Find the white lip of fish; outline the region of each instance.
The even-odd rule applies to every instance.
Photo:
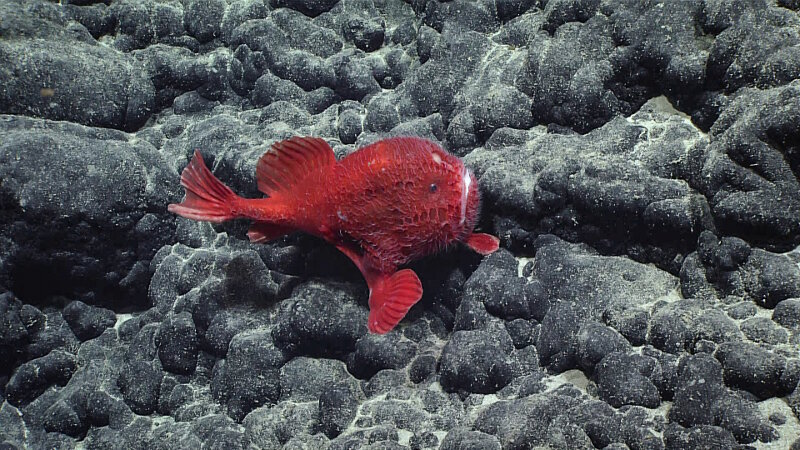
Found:
[[[462,192],[461,201],[460,220],[459,224],[464,224],[466,216],[466,212],[471,182],[472,184],[472,177],[470,172],[468,168],[464,167],[462,174]]]

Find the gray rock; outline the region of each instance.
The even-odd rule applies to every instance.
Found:
[[[738,327],[721,311],[710,308],[709,304],[693,300],[680,300],[676,302],[656,306],[648,338],[648,342],[658,349],[671,353],[677,353],[685,349],[692,349],[696,343],[703,341],[718,343],[733,342],[741,340],[741,333]]]
[[[79,301],[74,301],[67,305],[62,311],[62,315],[78,339],[85,341],[96,337],[103,333],[104,330],[112,326],[116,323],[116,316],[113,311],[105,308],[100,308],[91,306]]]
[[[752,85],[767,87],[785,85],[793,80],[792,73],[797,73],[800,68],[800,55],[792,47],[793,43],[800,42],[800,36],[792,32],[785,34],[787,30],[797,25],[797,18],[781,8],[768,8],[759,2],[749,4],[742,2],[739,12],[724,18],[724,9],[711,16],[714,20],[708,23],[718,29],[725,28],[718,36],[709,52],[708,63],[709,79],[714,81],[714,85],[720,86],[729,91],[734,91],[741,87]],[[774,55],[762,53],[765,47],[769,45],[773,52],[781,53],[781,68],[760,73],[756,68],[772,67]]]
[[[262,448],[273,448],[282,446],[295,436],[303,434],[312,434],[317,422],[319,413],[317,404],[313,402],[296,404],[287,402],[281,402],[274,406],[261,407],[249,413],[244,419],[242,423],[245,430],[244,434],[246,439],[252,444]]]
[[[472,331],[457,331],[452,334],[450,339],[443,349],[440,361],[441,386],[447,391],[463,390],[475,393],[494,393],[512,380],[513,360],[511,353],[513,348],[509,338],[499,340],[486,331],[474,330]]]
[[[188,34],[192,36],[201,42],[207,42],[221,35],[221,22],[225,13],[227,5],[225,1],[221,0],[192,0],[186,4],[183,20]]]
[[[525,279],[517,276],[516,271],[517,262],[509,252],[499,251],[483,260],[478,268],[465,283],[462,298],[462,304],[473,305],[481,303],[487,312],[494,316],[507,320],[519,318],[527,319],[531,318],[531,305],[532,301],[526,288]],[[470,319],[466,317],[457,317],[457,322],[461,323],[457,329],[469,329],[479,327],[478,323],[486,323],[481,318]],[[467,315],[467,310],[460,312],[462,316]],[[469,321],[473,325],[468,325]]]
[[[282,302],[272,334],[278,347],[290,352],[317,355],[336,355],[354,350],[357,340],[366,333],[366,321],[367,315],[365,309],[355,304],[353,300],[353,294],[339,287],[332,287],[315,282],[311,282],[300,286],[294,292],[292,297]]]
[[[164,369],[173,373],[187,375],[195,371],[199,352],[197,332],[193,321],[188,311],[168,318],[161,325],[155,341],[158,348],[158,356]]]
[[[793,390],[800,376],[800,372],[788,365],[786,358],[750,343],[739,342],[722,344],[714,355],[722,363],[726,383],[732,386],[746,390],[762,399],[777,396],[784,396]],[[784,374],[784,370],[790,373]]]
[[[160,385],[164,375],[163,370],[152,363],[140,360],[134,360],[129,362],[121,369],[117,383],[125,401],[133,412],[142,415],[148,415],[152,413],[156,410]]]
[[[334,438],[343,432],[356,417],[359,404],[357,396],[349,389],[341,385],[333,385],[324,390],[319,397],[319,422],[321,430],[324,434],[330,438]]]
[[[385,34],[385,23],[382,19],[378,20],[368,20],[358,17],[354,17],[349,20],[344,28],[344,37],[351,40],[356,47],[366,52],[371,52],[376,50],[383,45]]]
[[[368,378],[383,369],[403,369],[417,353],[417,345],[413,342],[404,338],[399,333],[391,333],[383,336],[369,334],[361,337],[356,343],[354,352],[350,354],[347,360],[348,371],[355,376],[361,378]]]
[[[140,63],[129,56],[106,47],[75,42],[51,42],[27,40],[6,40],[0,47],[0,61],[5,70],[0,71],[0,81],[6,87],[0,95],[0,109],[3,113],[25,115],[54,120],[66,120],[81,124],[132,131],[141,127],[151,115],[155,100],[154,87]],[[101,77],[88,77],[84,67],[92,67],[106,75]],[[13,73],[33,73],[35,77],[17,77]],[[50,80],[43,84],[37,80]],[[106,100],[98,103],[98,97]]]
[[[338,386],[344,389],[353,397],[360,397],[360,388],[357,380],[347,372],[346,366],[340,361],[320,358],[316,359],[305,357],[295,357],[280,368],[281,400],[296,402],[318,401],[323,394],[328,390]]]
[[[539,445],[545,442],[550,435],[549,430],[551,423],[559,416],[578,403],[577,399],[555,393],[550,393],[546,395],[539,394],[519,399],[494,403],[485,409],[478,415],[474,425],[475,430],[497,437],[504,448],[515,448]]]
[[[752,244],[788,250],[799,243],[800,212],[800,185],[789,162],[784,158],[781,145],[772,142],[783,142],[797,125],[788,119],[792,114],[788,111],[800,111],[800,104],[797,100],[800,84],[795,82],[778,88],[759,90],[744,89],[723,111],[711,130],[709,147],[697,155],[704,161],[701,170],[697,173],[698,189],[709,199],[714,218],[721,231],[747,240]],[[772,130],[770,139],[764,138],[767,129]],[[752,172],[750,167],[759,167],[758,171]],[[765,18],[765,24],[773,19]]]
[[[7,362],[4,368],[0,370],[3,375],[8,375],[12,370],[17,359],[23,356],[25,347],[29,340],[29,334],[21,316],[22,302],[15,297],[9,292],[5,292],[0,295],[0,359]]]
[[[8,256],[0,265],[0,279],[14,279],[15,294],[36,300],[52,295],[61,295],[102,306],[124,305],[128,307],[142,304],[148,283],[147,264],[158,248],[171,237],[172,226],[163,207],[171,200],[178,200],[178,186],[162,155],[146,141],[129,142],[125,134],[111,130],[90,128],[64,122],[52,122],[5,115],[0,122],[0,131],[4,136],[0,149],[0,175],[5,181],[2,190],[9,211],[14,211],[14,226],[3,227],[2,235],[13,244],[2,243],[3,253]],[[47,283],[25,281],[33,274],[47,274]],[[50,249],[46,254],[36,251],[43,245]]]
[[[797,330],[800,326],[800,298],[793,298],[791,299],[787,299],[779,303],[775,308],[772,315],[772,320],[785,328],[792,330]]]
[[[32,360],[21,365],[11,377],[5,387],[5,396],[10,403],[17,406],[30,402],[40,395],[49,387],[53,385],[65,385],[77,368],[77,361],[74,355],[60,350],[55,350],[44,356]]]
[[[627,340],[614,329],[595,322],[588,322],[579,329],[576,338],[577,347],[576,354],[580,367],[590,373],[595,369],[596,364],[603,360],[605,356],[615,352],[619,352],[624,353],[630,349],[630,345]]]
[[[800,268],[795,263],[785,256],[756,249],[747,263],[742,269],[746,289],[756,302],[767,308],[772,308],[785,299],[793,297],[800,297]]]
[[[448,432],[441,444],[441,450],[461,450],[474,449],[499,450],[503,447],[497,437],[478,431],[474,431],[464,428],[456,428]]]
[[[594,378],[597,384],[600,398],[617,408],[623,405],[638,405],[650,408],[657,408],[661,402],[659,391],[653,381],[661,378],[661,369],[659,363],[654,358],[638,355],[629,355],[619,352],[613,352],[605,356],[595,368]]]
[[[668,450],[699,450],[711,448],[734,448],[737,444],[735,438],[729,431],[717,426],[707,425],[700,425],[693,427],[687,429],[675,424],[669,424],[664,433],[665,448]]]
[[[254,331],[237,334],[232,340],[226,359],[218,362],[215,368],[211,382],[211,392],[214,398],[225,405],[227,413],[239,422],[250,412],[263,405],[276,402],[280,396],[280,368],[285,361],[283,353],[273,346],[268,332],[260,331]]]
[[[740,327],[745,336],[750,340],[758,343],[762,343],[774,345],[788,342],[788,332],[780,327],[773,321],[765,317],[753,317],[742,322]]]
[[[272,7],[287,7],[298,11],[311,17],[315,17],[333,8],[340,0],[271,0],[270,3]]]

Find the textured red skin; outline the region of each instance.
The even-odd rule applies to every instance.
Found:
[[[371,313],[369,331],[384,333],[390,330],[423,293],[418,278],[408,270],[402,271],[401,282],[395,285],[389,280],[399,267],[413,260],[438,251],[457,241],[469,242],[479,213],[479,192],[474,177],[458,158],[448,153],[435,143],[417,137],[399,137],[382,140],[361,149],[337,162],[327,144],[317,139],[295,138],[275,144],[259,163],[259,188],[269,197],[261,199],[245,199],[235,195],[208,172],[199,156],[184,171],[181,182],[187,189],[187,198],[182,204],[169,206],[171,211],[192,219],[217,222],[245,216],[256,221],[251,231],[264,232],[269,238],[297,229],[324,238],[350,257],[362,272],[371,290],[370,311],[386,320],[377,321]],[[496,238],[479,234],[477,251],[487,255],[496,249]],[[250,233],[251,239],[258,239],[258,233]]]
[[[471,183],[464,223],[461,223],[461,208],[463,163],[430,141],[408,137],[383,140],[363,148],[344,158],[334,165],[331,170],[324,167],[307,175],[309,182],[298,183],[291,196],[280,201],[287,203],[289,212],[276,221],[268,216],[273,212],[267,209],[265,219],[319,236],[338,246],[350,247],[364,254],[369,265],[380,272],[390,273],[410,261],[441,250],[453,242],[466,239],[472,232],[478,215],[479,195],[476,182]],[[435,162],[433,154],[438,155],[442,163]],[[433,183],[438,187],[431,193]]]

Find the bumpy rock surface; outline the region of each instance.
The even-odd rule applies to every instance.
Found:
[[[0,431],[0,448],[527,449],[635,449],[800,448],[800,44],[800,3],[794,0],[645,2],[634,0],[451,1],[285,0],[87,1],[0,0]],[[387,135],[420,135],[437,141],[471,166],[482,191],[481,229],[499,235],[503,249],[483,259],[460,245],[413,264],[426,293],[396,330],[380,337],[366,330],[368,290],[355,267],[332,247],[309,236],[291,235],[260,246],[247,242],[245,222],[211,226],[174,217],[165,206],[182,198],[178,175],[197,148],[215,175],[244,196],[260,196],[254,178],[255,163],[273,142],[295,135],[322,136],[340,158]]]

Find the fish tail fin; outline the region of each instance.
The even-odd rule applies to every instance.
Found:
[[[410,269],[404,269],[394,273],[390,276],[380,275],[374,280],[367,280],[371,290],[369,302],[370,310],[368,322],[368,328],[371,333],[384,334],[393,329],[405,316],[410,308],[421,299],[423,291],[421,283],[415,272]]]
[[[181,174],[181,184],[185,190],[186,196],[182,203],[168,205],[168,211],[193,220],[219,223],[239,217],[236,211],[238,206],[243,199],[237,195],[212,174],[206,166],[200,153],[196,150],[191,161]]]

